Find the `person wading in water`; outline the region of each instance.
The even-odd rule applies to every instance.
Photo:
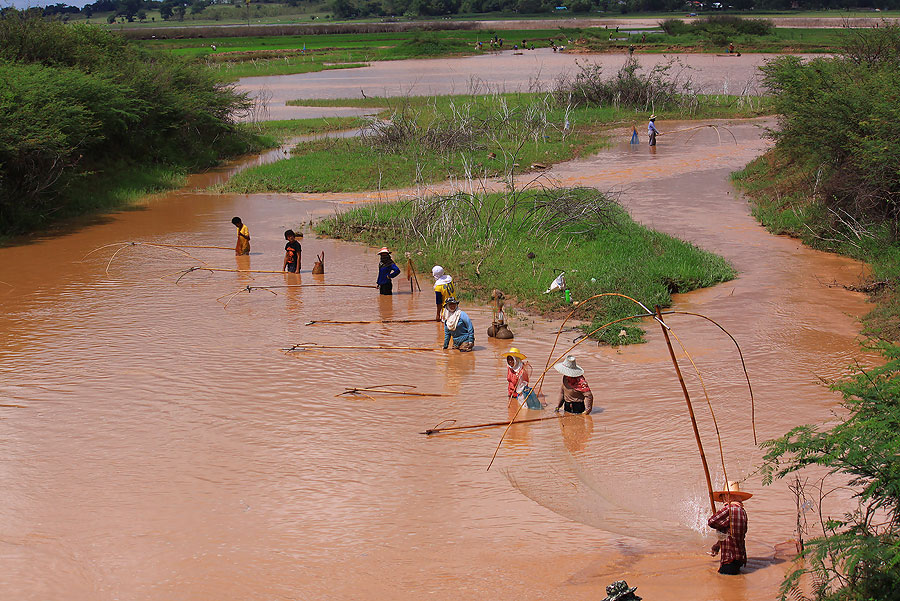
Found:
[[[400,274],[400,270],[391,257],[391,253],[385,246],[378,253],[380,258],[379,267],[379,271],[376,284],[379,288],[381,295],[392,295],[392,279]]]
[[[250,255],[250,238],[249,231],[246,225],[245,226],[239,216],[232,219],[232,223],[237,229],[237,240],[235,248],[236,255]]]
[[[458,301],[455,298],[451,297],[446,300],[446,306],[441,316],[445,326],[445,337],[443,345],[444,350],[448,348],[451,338],[455,347],[461,352],[469,352],[473,350],[475,341],[474,334],[474,327],[469,317],[466,313],[459,309]]]
[[[562,407],[566,413],[587,414],[591,412],[593,404],[593,395],[584,377],[584,370],[577,365],[575,357],[570,355],[562,362],[557,364],[553,367],[563,376],[559,399],[555,411]]]
[[[441,321],[442,309],[444,309],[449,298],[455,297],[455,288],[452,282],[452,277],[444,272],[444,270],[441,266],[435,265],[432,270],[432,274],[435,280],[434,288],[436,303],[436,321]]]
[[[718,545],[721,552],[719,574],[734,575],[740,574],[740,568],[747,563],[745,540],[748,524],[748,518],[742,502],[750,498],[753,494],[741,491],[738,482],[731,481],[726,484],[726,490],[713,492],[714,499],[725,504],[723,508],[708,519],[708,526],[725,535]],[[717,552],[714,547],[713,553]]]

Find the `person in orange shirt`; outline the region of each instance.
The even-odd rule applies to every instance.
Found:
[[[250,238],[249,231],[246,225],[244,225],[239,217],[234,217],[232,220],[233,225],[237,228],[237,240],[235,248],[236,255],[250,255]]]

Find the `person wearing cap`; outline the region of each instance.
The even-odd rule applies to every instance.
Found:
[[[563,408],[566,413],[587,414],[591,413],[593,402],[593,395],[584,377],[584,370],[577,365],[575,357],[570,355],[563,362],[556,364],[553,368],[563,375],[562,384],[556,411]]]
[[[379,288],[381,295],[392,295],[392,279],[400,274],[400,270],[391,257],[391,252],[386,247],[382,247],[378,252],[380,258],[378,275],[376,284]]]
[[[507,365],[508,397],[511,402],[515,398],[519,404],[526,402],[529,409],[542,409],[541,404],[532,388],[528,386],[530,378],[531,367],[527,362],[527,357],[517,348],[513,347],[505,354]]]
[[[460,309],[457,299],[451,297],[446,300],[446,306],[441,314],[441,318],[444,322],[445,328],[445,336],[443,348],[448,349],[451,338],[455,347],[461,352],[469,352],[473,350],[475,340],[474,335],[474,327],[468,315]]]
[[[716,501],[724,503],[724,507],[708,519],[708,526],[725,535],[719,546],[721,552],[719,574],[734,575],[740,574],[740,568],[746,564],[747,558],[745,543],[745,539],[748,526],[748,518],[742,502],[750,498],[752,494],[740,490],[739,482],[729,481],[726,485],[726,490],[713,492],[713,496]]]
[[[656,115],[652,114],[649,119],[648,127],[649,145],[652,146],[656,146],[656,139],[657,135],[662,135],[655,126]]]
[[[441,266],[437,265],[432,268],[432,274],[435,281],[434,287],[436,303],[436,321],[440,321],[442,313],[446,305],[448,299],[455,296],[455,288],[452,281],[452,277],[444,272],[444,270]]]

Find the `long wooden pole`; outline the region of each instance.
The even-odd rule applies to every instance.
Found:
[[[314,325],[341,325],[364,324],[383,324],[436,323],[435,319],[432,318],[424,319],[415,318],[417,319],[394,319],[376,320],[354,321],[322,320],[315,320],[307,322],[303,325],[309,326]]]
[[[436,352],[441,349],[437,349],[430,347],[418,347],[396,346],[349,346],[327,345],[319,345],[312,342],[307,344],[298,344],[288,348],[281,349],[282,351],[289,352],[308,350],[331,349],[369,350],[398,350],[421,351],[429,351]]]
[[[452,395],[436,393],[429,393],[406,391],[401,391],[377,388],[347,388],[341,395],[356,393],[382,393],[398,395],[429,397],[447,397]]]
[[[455,426],[443,428],[437,428],[429,429],[420,433],[428,435],[445,432],[472,429],[507,426],[521,424],[531,423],[549,420],[560,419],[575,414],[563,414],[553,416],[528,419],[516,421],[504,421],[479,424],[464,426]]]
[[[702,463],[706,480],[712,512],[715,513],[716,509],[709,469],[703,448],[695,416],[693,410],[691,400],[673,349],[668,332],[668,328],[663,321],[660,306],[655,307],[657,319],[660,323],[669,352],[685,398]]]

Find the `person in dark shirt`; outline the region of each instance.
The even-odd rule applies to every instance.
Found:
[[[285,246],[285,256],[282,270],[291,273],[300,273],[301,261],[302,248],[300,244],[296,239],[296,235],[294,231],[289,229],[285,231],[284,235],[287,242]]]
[[[379,252],[380,259],[378,276],[376,284],[379,288],[380,294],[385,295],[392,295],[392,279],[400,274],[400,270],[391,257],[390,251],[384,246]]]

